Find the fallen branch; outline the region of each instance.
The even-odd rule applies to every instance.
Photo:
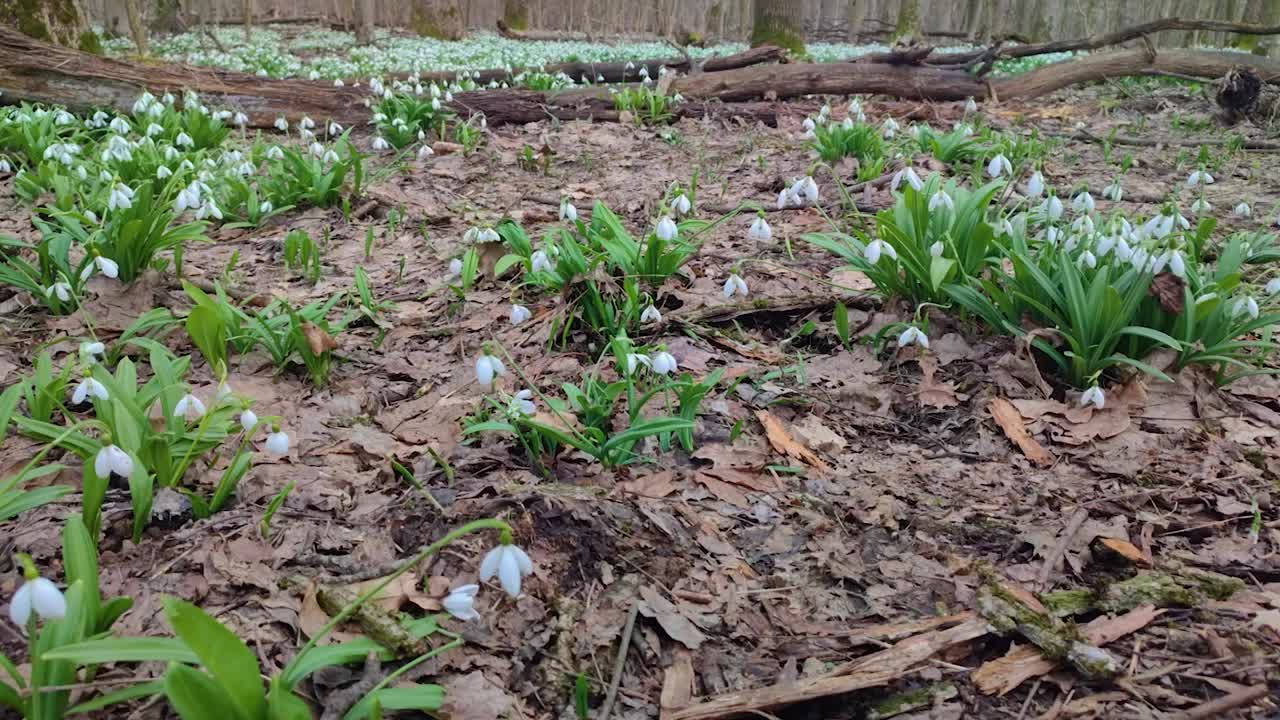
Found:
[[[979,588],[976,599],[980,615],[990,622],[995,631],[1001,634],[1017,633],[1039,648],[1044,655],[1055,661],[1068,663],[1079,673],[1090,679],[1111,679],[1118,670],[1118,664],[1107,652],[1080,635],[1077,629],[1053,616],[1033,595],[1009,583],[993,579],[986,582]]]
[[[1269,687],[1265,684],[1241,688],[1215,700],[1204,703],[1178,715],[1171,716],[1176,720],[1206,720],[1223,717],[1228,711],[1251,703],[1268,696],[1270,692]]]

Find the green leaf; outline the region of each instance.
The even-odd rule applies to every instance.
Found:
[[[938,256],[940,257],[933,257],[930,264],[930,276],[931,288],[936,292],[947,279],[951,271],[956,264],[954,260]]]
[[[265,716],[266,704],[257,661],[252,651],[231,631],[199,608],[187,602],[169,597],[164,600],[165,615],[175,632],[197,655],[228,696],[238,716],[246,720],[256,720]]]
[[[281,677],[277,676],[271,682],[267,697],[269,720],[311,720],[312,716],[311,711],[306,702],[297,696],[282,682]]]
[[[226,340],[223,319],[217,309],[202,303],[192,308],[186,320],[186,329],[192,340],[216,374],[226,370]]]
[[[226,720],[227,710],[232,710],[235,701],[226,690],[205,673],[185,665],[174,665],[169,668],[164,677],[164,690],[171,706],[183,720]],[[241,716],[245,720],[257,720]]]
[[[65,714],[73,715],[97,711],[116,704],[139,698],[152,696],[164,692],[164,680],[156,680],[132,685],[93,698],[68,709]]]
[[[833,315],[833,321],[835,328],[836,334],[843,345],[847,346],[849,342],[850,329],[849,325],[847,308],[843,302],[837,301],[834,308]]]
[[[108,637],[66,645],[47,651],[42,657],[52,660],[69,660],[78,665],[93,665],[118,662],[170,662],[196,664],[200,662],[199,657],[181,640],[174,638],[118,638]]]

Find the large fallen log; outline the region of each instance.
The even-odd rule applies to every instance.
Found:
[[[809,95],[880,94],[915,100],[1032,99],[1075,84],[1154,72],[1218,79],[1235,67],[1249,67],[1265,82],[1280,80],[1280,61],[1244,53],[1178,50],[1159,51],[1149,46],[1141,49],[1094,54],[1047,65],[1029,72],[997,78],[979,78],[958,69],[876,63],[787,64],[759,65],[678,77],[669,87],[691,101],[736,102],[764,99],[778,100]],[[278,80],[227,71],[165,64],[142,64],[125,62],[42,43],[5,27],[0,30],[0,98],[61,104],[77,109],[104,107],[127,110],[143,89],[156,93],[196,90],[210,104],[226,106],[246,113],[254,127],[269,127],[276,117],[308,115],[317,120],[332,118],[346,125],[367,120],[366,95],[358,88],[337,88],[320,81]],[[490,125],[533,122],[550,117],[569,119],[611,112],[607,87],[594,87],[541,93],[520,90],[488,91],[456,94],[453,105],[460,113],[484,112]]]

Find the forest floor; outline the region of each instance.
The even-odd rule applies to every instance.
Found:
[[[423,664],[413,675],[445,685],[449,718],[571,718],[573,677],[586,674],[597,709],[608,687],[629,609],[639,610],[612,717],[640,718],[719,695],[863,669],[848,665],[912,636],[929,638],[968,619],[986,572],[1034,591],[1091,587],[1133,572],[1097,554],[1099,537],[1129,541],[1158,567],[1191,566],[1244,580],[1231,598],[1155,609],[1104,646],[1120,665],[1120,681],[1092,683],[1051,662],[1000,697],[979,692],[973,674],[1006,654],[1028,667],[1022,640],[985,631],[852,692],[759,709],[756,718],[860,718],[896,716],[876,704],[890,698],[901,718],[1169,717],[1250,686],[1280,683],[1280,379],[1259,375],[1218,390],[1207,375],[1184,371],[1173,384],[1138,378],[1110,393],[1105,410],[1079,409],[1008,338],[986,336],[942,314],[930,318],[928,354],[839,343],[831,331],[832,307],[842,298],[860,338],[910,317],[908,309],[830,285],[869,290],[871,284],[798,236],[829,227],[813,208],[773,210],[778,189],[810,167],[800,122],[822,102],[780,103],[778,129],[725,118],[685,119],[664,130],[586,121],[492,129],[474,155],[441,154],[372,185],[350,223],[336,209],[292,212],[255,231],[217,229],[208,243],[186,249],[186,272],[193,278],[227,283],[236,296],[319,300],[350,288],[357,264],[367,271],[377,297],[396,301],[384,339],[369,325],[338,336],[340,360],[324,390],[252,353],[233,362],[229,383],[282,417],[294,440],[288,457],[259,459],[229,508],[206,520],[149,528],[140,544],[130,542],[128,495],[111,489],[104,507],[101,574],[104,593],[130,593],[136,604],[116,627],[124,635],[168,634],[158,603],[165,594],[190,599],[241,634],[270,675],[328,618],[305,583],[282,590],[297,575],[334,587],[369,580],[465,520],[506,517],[536,567],[518,601],[487,592],[477,622],[451,624],[468,642]],[[645,341],[662,343],[697,377],[723,367],[723,381],[704,401],[693,453],[647,451],[654,459],[611,471],[579,454],[562,454],[544,478],[508,436],[463,436],[461,421],[483,404],[472,365],[484,340],[502,345],[527,379],[546,391],[579,378],[590,361],[585,348],[547,349],[557,302],[531,297],[532,320],[514,328],[507,320],[514,286],[486,275],[461,303],[448,289],[446,267],[468,228],[512,216],[534,236],[556,223],[559,199],[569,197],[584,214],[599,199],[634,227],[647,227],[665,190],[697,173],[700,216],[752,199],[767,208],[773,242],[747,241],[745,217],[714,229],[683,275],[655,300],[664,318]],[[1122,134],[1160,142],[1155,147],[1110,147],[1135,156],[1122,206],[1148,215],[1185,176],[1199,142],[1216,140],[1211,101],[1183,85],[1141,91],[1106,85],[1022,104],[984,106],[986,123],[1038,128],[1043,135]],[[93,313],[54,318],[4,302],[0,385],[27,373],[38,348],[72,355],[88,321],[107,338],[155,306],[184,307],[187,298],[171,279],[154,273],[130,288],[95,278]],[[1269,229],[1280,192],[1275,153],[1237,153],[1207,192],[1223,231]],[[481,543],[467,541],[406,576],[382,606],[412,614],[437,611],[448,587],[474,581]],[[58,566],[60,527],[79,502],[71,495],[0,526],[0,559],[27,550],[41,567]],[[1103,144],[1070,139],[1044,164],[1045,177],[1062,187],[1088,186],[1097,197],[1111,178]],[[327,240],[318,284],[281,270],[282,237],[296,228]],[[963,116],[961,105],[871,101],[865,112],[948,127]],[[1,446],[5,476],[34,455],[40,444],[11,433]],[[10,197],[0,197],[0,234],[29,235],[29,214]],[[307,689],[319,703],[359,676],[358,670],[329,669]],[[725,301],[720,284],[734,268],[750,283],[748,300]],[[267,503],[289,482],[296,483],[263,538],[258,528]],[[1280,708],[1272,695],[1249,710],[1197,717],[1272,717]],[[388,456],[412,468],[434,503],[393,471]],[[523,169],[518,160],[526,145],[548,157],[547,170]],[[99,681],[164,670],[157,665],[101,670]],[[868,188],[857,200],[872,208],[892,202],[886,188]],[[196,396],[212,395],[214,380],[198,362]],[[6,625],[0,643],[13,658],[20,642]],[[1253,217],[1234,217],[1228,210],[1248,195]],[[18,575],[5,571],[0,596],[11,597]],[[1258,540],[1248,538],[1256,503],[1263,519]],[[823,205],[835,209],[836,193],[823,182]],[[136,717],[161,717],[163,705],[149,704]]]

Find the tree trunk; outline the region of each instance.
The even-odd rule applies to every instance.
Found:
[[[243,18],[243,31],[244,41],[247,46],[251,43],[251,36],[253,9],[253,0],[243,0],[242,6]],[[132,2],[136,0],[129,0]]]
[[[462,13],[457,0],[412,0],[409,27],[420,36],[441,39],[453,40],[460,39],[463,34]]]
[[[19,2],[6,1],[0,3],[0,25],[16,28],[20,32],[35,39],[98,54],[102,51],[100,41],[89,25],[87,13],[81,0],[24,0]]]
[[[527,0],[503,0],[502,7],[502,17],[503,21],[508,28],[517,31],[526,31],[529,27],[529,9]]]
[[[851,43],[857,43],[861,35],[863,22],[866,16],[869,2],[871,0],[847,0],[846,12],[847,32],[847,40]]]
[[[361,45],[370,45],[373,41],[375,8],[372,0],[353,0],[353,20],[355,27],[356,44]]]
[[[178,0],[152,0],[149,28],[152,32],[174,34],[180,32],[183,28],[180,16],[180,10]]]
[[[919,0],[901,0],[897,21],[892,39],[895,42],[909,42],[918,41],[923,37],[920,23]]]
[[[131,35],[135,45],[138,55],[146,57],[149,53],[148,30],[143,18],[139,5],[139,0],[126,0],[126,11]]]
[[[755,0],[751,38],[751,46],[773,45],[781,47],[799,55],[804,54],[803,20],[804,0]]]

